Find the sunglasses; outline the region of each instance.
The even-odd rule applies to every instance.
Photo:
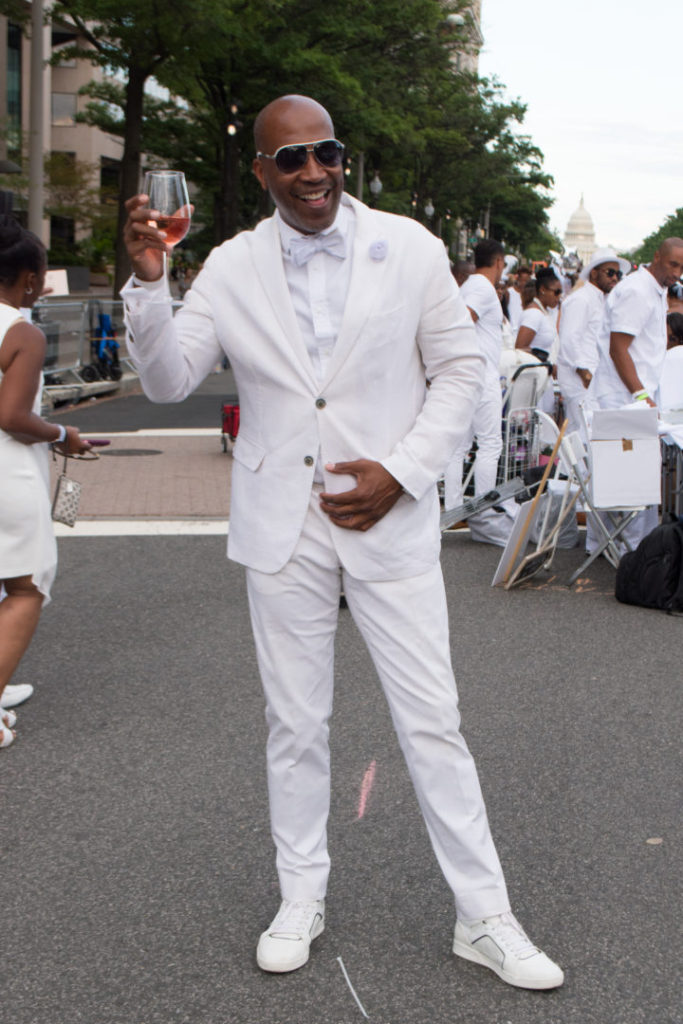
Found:
[[[546,288],[547,291],[556,296],[560,296],[562,293],[562,289],[560,288],[556,289]]]
[[[307,162],[309,153],[312,152],[316,161],[322,166],[328,168],[340,166],[345,148],[337,139],[326,139],[318,141],[300,144],[292,144],[279,147],[274,154],[257,153],[257,157],[265,159],[273,159],[279,171],[286,174],[292,173],[303,168]]]
[[[616,278],[617,280],[621,280],[623,276],[622,272],[620,270],[612,268],[607,268],[603,270],[604,275],[610,278]]]

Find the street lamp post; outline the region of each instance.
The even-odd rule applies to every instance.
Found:
[[[369,184],[369,188],[371,193],[373,206],[376,203],[383,189],[383,185],[379,176],[379,172],[375,169],[374,175]]]

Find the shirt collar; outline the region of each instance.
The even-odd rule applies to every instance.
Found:
[[[606,299],[606,295],[591,281],[587,281],[585,286],[587,286],[593,291],[588,294],[591,294],[593,298],[599,297],[602,302]]]
[[[654,276],[649,269],[649,265],[639,268],[647,277],[658,294],[661,296],[665,295],[667,291],[666,287],[660,285],[657,281]]]
[[[339,206],[334,222],[319,234],[323,236],[331,233],[336,230],[341,234],[348,246],[350,230],[350,212],[342,200]],[[290,243],[293,238],[306,237],[283,220],[277,209],[274,215],[279,230],[282,249],[285,254],[290,254]]]

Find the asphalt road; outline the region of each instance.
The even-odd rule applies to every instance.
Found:
[[[579,554],[559,551],[551,573],[509,593],[489,586],[501,552],[458,533],[445,537],[442,560],[449,598],[453,648],[466,736],[475,754],[514,909],[529,932],[566,970],[566,985],[553,993],[512,990],[488,971],[452,957],[450,945],[453,916],[450,894],[434,860],[371,663],[347,610],[340,613],[332,730],[333,796],[329,838],[333,862],[326,931],[314,944],[310,964],[289,976],[264,976],[255,965],[254,944],[279,904],[265,801],[263,708],[248,621],[242,568],[224,560],[224,537],[61,538],[59,580],[16,681],[33,680],[38,692],[20,711],[20,737],[11,750],[0,752],[2,861],[1,1019],[17,1024],[389,1024],[668,1024],[680,1021],[680,679],[681,619],[618,604],[613,597],[613,569],[601,562],[577,588],[563,586]],[[69,423],[90,416],[85,428],[107,431],[117,415],[131,422],[132,396],[69,411]],[[364,816],[357,817],[362,779],[373,761],[376,777]]]
[[[85,434],[88,430],[105,432],[148,429],[203,428],[221,428],[221,410],[223,402],[236,401],[237,395],[232,371],[229,369],[210,375],[193,394],[180,403],[164,404],[151,403],[140,390],[119,396],[103,396],[73,405],[60,405],[48,418],[59,423],[67,423],[76,427]]]

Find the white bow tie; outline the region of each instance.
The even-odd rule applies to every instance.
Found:
[[[344,238],[338,229],[334,229],[331,233],[291,238],[289,249],[293,260],[298,267],[306,264],[316,252],[324,251],[339,259],[344,259],[346,255],[346,246]]]

